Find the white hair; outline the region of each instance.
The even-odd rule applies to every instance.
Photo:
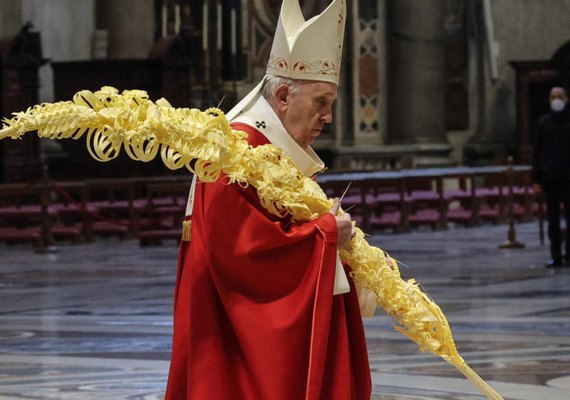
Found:
[[[294,94],[298,91],[300,83],[299,80],[297,80],[272,74],[266,74],[265,81],[261,89],[261,93],[264,98],[268,101],[274,99],[276,91],[279,86],[283,84],[288,85],[290,94]]]

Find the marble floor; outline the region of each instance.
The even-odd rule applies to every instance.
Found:
[[[128,399],[153,400],[162,399],[167,375],[171,332],[171,303],[178,245],[166,242],[162,246],[140,248],[137,241],[101,239],[95,243],[82,245],[60,245],[53,254],[36,254],[26,245],[0,246],[0,399]],[[537,223],[517,225],[518,239],[526,245],[525,249],[501,250],[497,246],[506,240],[508,228],[504,225],[464,229],[460,227],[438,232],[423,230],[401,235],[377,234],[369,239],[407,265],[401,267],[402,277],[417,279],[441,307],[449,319],[458,349],[465,360],[507,400],[570,400],[570,269],[548,270],[542,266],[547,257],[547,247],[539,244]],[[412,342],[393,330],[390,319],[379,309],[375,317],[365,321],[374,386],[374,399],[390,400],[435,399],[475,400],[483,398],[459,372],[436,356],[420,352]]]

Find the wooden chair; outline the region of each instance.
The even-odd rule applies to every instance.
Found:
[[[405,190],[411,201],[411,208],[409,218],[409,222],[411,227],[423,225],[429,225],[433,230],[442,229],[447,229],[447,203],[443,191],[443,178],[440,176],[426,175],[428,176],[411,176],[404,176],[404,180]]]
[[[457,188],[444,190],[444,197],[446,204],[446,219],[449,224],[449,222],[461,224],[467,227],[480,225],[479,212],[479,201],[476,195],[476,191],[475,176],[466,170],[461,172],[448,174],[442,179],[450,185]]]
[[[500,171],[480,172],[475,174],[476,183],[475,196],[478,202],[478,215],[481,220],[496,223],[504,223],[506,220],[506,211],[507,191],[505,170]]]
[[[97,179],[85,181],[85,204],[87,215],[93,220],[89,223],[90,229],[88,240],[93,240],[93,236],[117,236],[122,239],[132,237],[136,228],[135,217],[136,212],[135,210],[133,185],[130,179],[126,178],[119,178],[117,179]]]
[[[143,246],[160,244],[164,240],[180,240],[182,232],[182,222],[184,219],[187,201],[191,180],[186,178],[184,181],[176,180],[161,182],[149,182],[146,186],[147,206],[142,210],[136,210],[140,218],[144,218],[150,222],[140,229],[137,235],[140,245]]]
[[[413,204],[413,200],[410,195],[406,193],[405,182],[400,176],[385,176],[383,177],[374,177],[364,180],[363,185],[368,188],[372,195],[367,196],[367,203],[370,208],[371,212],[369,223],[371,230],[379,230],[390,229],[394,232],[399,233],[408,232],[410,229],[410,215]]]
[[[54,240],[69,240],[73,243],[79,243],[85,241],[89,235],[91,218],[86,214],[85,199],[85,184],[79,181],[61,182],[53,181],[49,183],[50,195],[50,201],[49,208],[57,217],[51,228],[51,232]]]
[[[52,222],[55,216],[49,209],[49,197],[47,189],[44,184],[26,184],[15,183],[13,184],[4,184],[0,185],[0,241],[9,243],[26,242],[33,243],[40,252],[52,245],[51,228]]]

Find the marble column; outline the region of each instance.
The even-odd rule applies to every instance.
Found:
[[[147,58],[154,42],[155,26],[155,15],[154,0],[97,0],[97,29],[101,29],[108,30],[109,34],[108,53],[108,58],[113,59],[136,59]]]
[[[22,25],[22,7],[21,0],[4,0],[0,2],[0,39],[16,35],[19,31]]]
[[[354,34],[351,41],[352,49],[352,66],[354,83],[352,88],[354,124],[353,126],[354,138],[353,146],[377,146],[382,144],[386,129],[386,93],[385,78],[386,42],[385,37],[386,27],[385,8],[386,0],[359,0],[354,2],[354,10],[352,16],[352,30]]]
[[[447,144],[445,121],[445,97],[444,32],[445,0],[389,0],[387,6],[389,67],[388,90],[389,105],[388,118],[388,143],[393,144],[438,145]]]

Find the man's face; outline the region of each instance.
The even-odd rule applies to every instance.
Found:
[[[305,82],[300,82],[296,91],[287,93],[286,101],[282,103],[282,111],[280,114],[280,118],[284,126],[292,138],[304,149],[311,145],[320,134],[325,124],[332,122],[332,110],[333,104],[337,97],[337,87],[334,83],[326,82],[309,81]]]
[[[559,87],[556,87],[551,90],[550,95],[550,101],[557,99],[564,101],[564,103],[568,103],[568,98],[566,93],[564,89]]]

